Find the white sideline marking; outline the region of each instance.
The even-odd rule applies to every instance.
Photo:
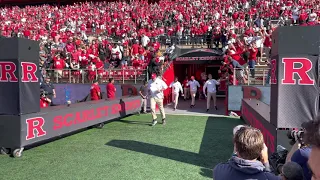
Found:
[[[183,114],[175,113],[166,113],[166,115],[170,115],[185,116],[189,116],[189,115],[193,116],[197,116],[204,117],[202,116],[209,117],[221,117],[236,118],[241,118],[239,117],[230,116],[222,115],[208,114],[206,114],[202,113],[204,114],[198,113],[187,113]],[[160,115],[160,113],[155,113],[158,115]]]

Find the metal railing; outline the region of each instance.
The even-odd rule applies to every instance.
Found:
[[[97,80],[101,83],[108,82],[109,77],[110,78],[114,78],[114,80],[118,82],[123,84],[128,82],[136,84],[146,79],[147,75],[147,69],[143,69],[139,67],[138,68],[118,69],[100,69],[96,70],[80,69],[45,69],[42,73],[42,75],[49,76],[52,82],[57,83],[81,83],[83,84],[88,83],[92,83],[93,80]]]
[[[228,82],[231,82],[231,85],[261,85],[265,86],[270,85],[270,69],[268,68],[254,68],[256,69],[250,68],[246,68],[242,69],[238,68],[234,68],[233,71],[233,73],[232,80]]]

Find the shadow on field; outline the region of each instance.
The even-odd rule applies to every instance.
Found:
[[[138,121],[124,120],[120,119],[122,120],[118,120],[115,122],[119,122],[129,124],[146,125],[150,126],[151,122],[146,122]]]
[[[233,127],[239,124],[243,124],[241,120],[233,120],[231,121],[225,118],[208,117],[201,144],[200,148],[199,153],[190,152],[186,151],[163,146],[130,140],[113,140],[105,144],[106,145],[119,148],[142,153],[177,161],[194,165],[202,167],[200,174],[204,176],[212,178],[212,170],[217,163],[224,162],[230,158],[233,149],[232,140],[232,131]]]

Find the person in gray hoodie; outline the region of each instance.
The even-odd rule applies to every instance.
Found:
[[[235,152],[236,156],[232,156],[226,163],[221,163],[216,166],[213,171],[213,179],[216,180],[279,180],[282,178],[275,175],[270,172],[270,168],[268,160],[268,150],[264,142],[263,136],[261,132],[257,128],[249,127],[245,126],[240,128],[236,133],[233,140],[235,148]]]

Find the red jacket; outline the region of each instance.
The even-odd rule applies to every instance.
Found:
[[[46,98],[40,98],[40,108],[47,108],[49,106],[49,102],[44,99]]]
[[[111,99],[115,98],[116,94],[115,95],[116,91],[116,86],[115,88],[114,84],[110,83],[108,83],[106,87],[107,94],[107,98]]]
[[[98,85],[94,84],[93,83],[90,90],[91,100],[99,100],[100,98],[98,94],[101,93],[100,87]]]

